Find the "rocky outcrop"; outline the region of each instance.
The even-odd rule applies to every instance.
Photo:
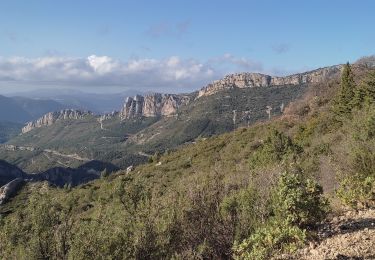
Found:
[[[2,186],[0,189],[0,205],[2,205],[3,204],[17,192],[24,182],[25,181],[21,178],[17,178]]]
[[[208,96],[223,90],[227,90],[235,88],[267,87],[273,86],[294,85],[299,85],[309,83],[318,83],[323,81],[333,76],[341,71],[342,65],[334,65],[336,66],[327,67],[303,73],[296,74],[284,77],[276,77],[258,73],[244,73],[234,74],[228,75],[222,79],[209,84],[205,87],[200,90],[198,94],[198,98],[204,96]]]
[[[190,97],[185,95],[165,94],[155,93],[144,96],[136,95],[134,98],[130,97],[127,98],[122,109],[120,113],[120,119],[126,119],[135,118],[144,116],[145,117],[168,116],[176,114],[180,106],[185,105],[190,101]]]
[[[26,133],[30,131],[35,128],[38,128],[44,126],[49,126],[53,124],[57,121],[59,120],[70,119],[81,119],[86,117],[87,116],[93,115],[92,112],[88,111],[84,111],[71,109],[67,109],[56,112],[51,112],[46,114],[40,118],[34,121],[30,122],[27,123],[25,127],[22,128],[22,133]]]
[[[123,106],[122,110],[120,111],[120,115],[121,119],[126,119],[143,116],[143,109],[144,101],[144,97],[140,95],[137,95],[133,97],[135,98],[129,97],[127,97]]]

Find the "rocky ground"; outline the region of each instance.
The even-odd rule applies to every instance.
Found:
[[[283,256],[282,259],[303,259],[308,260],[331,259],[338,259],[342,260],[347,259],[375,259],[375,209],[369,209],[371,210],[357,211],[349,211],[324,223],[319,229],[318,238],[316,242],[310,242],[310,245],[300,250],[293,256]]]

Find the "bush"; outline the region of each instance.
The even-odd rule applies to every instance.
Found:
[[[339,189],[337,191],[338,196],[343,202],[345,204],[353,208],[366,208],[375,205],[375,155],[373,151],[369,149],[363,148],[355,153],[353,163],[352,161],[353,172],[346,174],[341,180]]]
[[[344,178],[341,182],[340,187],[337,192],[337,193],[342,202],[347,205],[353,208],[366,208],[373,204],[375,200],[375,179],[373,176],[363,177],[358,175],[355,175]]]
[[[273,221],[258,230],[247,239],[246,239],[240,244],[235,244],[233,248],[234,252],[234,259],[269,259],[274,253],[289,252],[293,252],[299,247],[303,245],[306,238],[306,232],[298,227],[291,225],[285,220],[283,221]]]
[[[235,240],[241,240],[249,236],[261,223],[267,214],[266,201],[260,197],[260,195],[256,189],[250,184],[247,188],[239,190],[239,191],[224,198],[220,205],[221,215],[232,223],[233,223],[234,237]]]
[[[310,179],[306,179],[298,169],[295,173],[286,172],[281,175],[272,195],[272,204],[273,216],[263,226],[259,228],[248,238],[239,243],[235,243],[233,249],[235,259],[267,259],[274,254],[293,251],[303,244],[306,238],[306,228],[325,218],[328,208],[327,200],[322,196],[322,188],[314,181]]]
[[[375,129],[375,105],[367,105],[362,109],[354,112],[353,120],[349,122],[345,125],[346,129],[350,133],[352,138],[351,143],[350,156],[348,160],[349,164],[344,173],[340,177],[340,186],[337,193],[343,203],[353,208],[364,208],[372,206],[375,206]]]
[[[273,194],[273,210],[276,218],[287,220],[290,224],[299,226],[300,227],[305,227],[310,226],[324,219],[328,209],[328,201],[322,196],[323,190],[321,186],[315,181],[304,176],[298,169],[296,173],[285,172],[280,177],[279,182]]]
[[[252,167],[254,167],[268,164],[278,162],[289,157],[294,157],[299,154],[302,150],[302,148],[292,142],[291,138],[285,135],[277,130],[273,129],[269,133],[267,137],[262,146],[255,151],[250,159],[250,163]]]

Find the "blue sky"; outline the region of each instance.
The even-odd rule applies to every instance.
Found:
[[[366,0],[356,1],[343,0],[307,1],[278,0],[252,1],[197,0],[119,1],[112,0],[100,1],[90,0],[83,1],[5,0],[0,2],[0,85],[1,91],[57,86],[83,89],[87,91],[116,91],[127,88],[134,88],[170,92],[179,92],[198,88],[212,80],[231,72],[252,71],[278,75],[282,75],[355,60],[363,56],[375,54],[375,33],[374,26],[375,1]]]

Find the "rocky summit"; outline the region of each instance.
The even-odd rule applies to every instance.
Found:
[[[190,97],[186,95],[166,94],[154,93],[143,96],[137,94],[134,98],[130,97],[127,98],[120,113],[121,119],[128,119],[132,118],[143,117],[170,116],[175,114],[180,106],[189,103]]]
[[[30,131],[35,128],[38,128],[44,126],[49,126],[55,123],[56,121],[66,119],[79,119],[83,118],[87,116],[93,115],[92,112],[88,111],[84,111],[71,109],[65,109],[60,111],[54,112],[50,112],[46,114],[40,118],[34,121],[28,122],[25,127],[22,128],[22,133],[26,133]]]
[[[311,71],[292,75],[283,77],[276,77],[268,75],[257,73],[240,73],[228,75],[221,79],[209,84],[201,89],[198,94],[198,98],[204,96],[212,95],[220,91],[225,90],[236,88],[266,87],[274,86],[295,85],[299,85],[309,83],[317,83],[322,82],[327,79],[340,72],[342,65],[337,65],[328,67],[322,68]]]

